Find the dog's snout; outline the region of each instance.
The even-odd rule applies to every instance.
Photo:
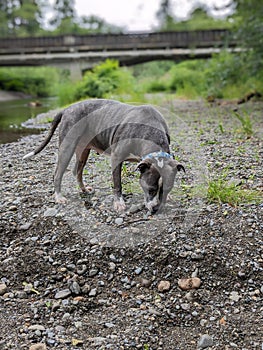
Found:
[[[159,205],[154,206],[151,210],[151,213],[154,214],[156,214],[157,213],[159,209]]]

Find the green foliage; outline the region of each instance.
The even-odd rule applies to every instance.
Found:
[[[204,75],[202,71],[203,64],[201,61],[197,62],[189,62],[185,62],[176,65],[170,70],[169,74],[171,77],[169,85],[170,90],[181,94],[185,91],[192,91],[192,93],[200,97],[204,92],[205,85],[204,80]]]
[[[229,29],[233,27],[233,21],[228,19],[216,18],[211,15],[208,7],[200,3],[197,3],[197,6],[194,6],[188,18],[184,20],[177,18],[175,14],[180,11],[179,7],[182,5],[179,2],[172,4],[170,0],[163,0],[160,5],[160,7],[156,14],[158,19],[159,23],[158,29],[162,31],[185,30],[194,30],[217,29]]]
[[[38,68],[0,68],[0,89],[8,91],[16,91],[23,92],[30,95],[38,97],[44,97],[49,96],[54,94],[54,83],[58,78],[58,74],[55,68],[40,67]]]
[[[1,0],[0,9],[1,14],[0,17],[1,21],[0,30],[0,36],[33,36],[39,34],[41,31],[42,20],[43,14],[43,4],[41,4],[41,1],[35,1],[29,0],[17,1]]]
[[[207,198],[209,202],[227,203],[233,206],[236,206],[240,204],[251,203],[259,203],[262,199],[262,195],[259,191],[243,189],[237,186],[237,185],[226,180],[225,175],[223,175],[217,179],[213,179],[209,181],[207,191]]]
[[[235,32],[237,36],[240,40],[241,45],[246,48],[249,48],[250,52],[249,59],[245,61],[249,65],[250,71],[254,74],[263,70],[263,63],[262,59],[263,53],[263,20],[262,22],[263,14],[263,9],[262,2],[257,0],[232,0],[233,4],[235,7],[235,11],[232,17],[232,21],[234,22],[235,26]],[[243,59],[245,60],[248,56],[244,56]]]
[[[108,59],[104,62],[94,67],[92,71],[88,71],[84,76],[82,80],[78,85],[75,92],[74,97],[77,100],[89,97],[96,98],[101,98],[106,97],[113,93],[121,93],[125,92],[129,93],[133,88],[133,78],[131,74],[128,70],[120,69],[118,61]]]
[[[263,92],[263,69],[252,75],[248,63],[251,53],[246,53],[246,59],[243,60],[244,54],[234,54],[224,51],[216,55],[208,62],[205,72],[205,77],[207,88],[207,95],[212,95],[218,98],[241,98],[249,92],[254,91]]]
[[[250,116],[247,112],[243,112],[243,114],[237,112],[233,112],[235,117],[240,121],[242,127],[242,131],[247,137],[251,137],[253,134],[253,130],[252,121]]]

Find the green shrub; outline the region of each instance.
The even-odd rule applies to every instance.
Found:
[[[155,80],[153,81],[152,81],[147,84],[146,85],[146,91],[150,93],[153,92],[162,92],[167,90],[167,84],[165,84],[165,82],[159,80]]]
[[[259,71],[252,76],[250,72],[249,53],[246,53],[246,57],[242,54],[234,54],[224,51],[219,54],[215,55],[212,59],[208,61],[207,68],[205,72],[205,76],[207,88],[207,94],[219,98],[240,98],[252,91],[257,91],[263,93],[263,72]]]
[[[4,90],[11,91],[16,91],[23,92],[30,95],[38,97],[43,97],[50,96],[54,94],[54,84],[58,79],[59,74],[55,68],[45,67],[39,67],[35,68],[32,67],[28,68],[0,68],[0,88]]]
[[[75,92],[74,97],[77,100],[89,97],[96,98],[103,98],[108,96],[109,94],[114,93],[129,92],[133,87],[133,80],[132,76],[128,70],[120,69],[118,61],[112,60],[107,59],[106,61],[94,67],[92,71],[88,71],[84,76],[82,80],[78,85]]]
[[[202,96],[205,91],[205,85],[203,69],[201,63],[199,69],[196,69],[196,63],[188,66],[185,64],[178,64],[173,67],[172,68],[169,73],[170,77],[169,88],[172,92],[182,93],[186,93],[191,91],[191,95]]]

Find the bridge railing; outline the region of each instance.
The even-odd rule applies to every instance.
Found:
[[[17,38],[0,38],[0,54],[40,52],[55,52],[84,51],[122,50],[179,48],[212,47],[221,47],[226,44],[229,46],[235,46],[235,42],[231,36],[229,31],[220,29],[218,30],[180,31],[176,32],[137,33],[123,34],[70,35],[37,37]]]

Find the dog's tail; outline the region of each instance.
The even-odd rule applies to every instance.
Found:
[[[51,127],[45,139],[38,148],[37,148],[33,151],[27,154],[23,157],[23,159],[27,159],[32,157],[40,152],[44,149],[51,139],[55,131],[61,120],[63,113],[63,111],[61,111],[55,116],[52,122]]]

